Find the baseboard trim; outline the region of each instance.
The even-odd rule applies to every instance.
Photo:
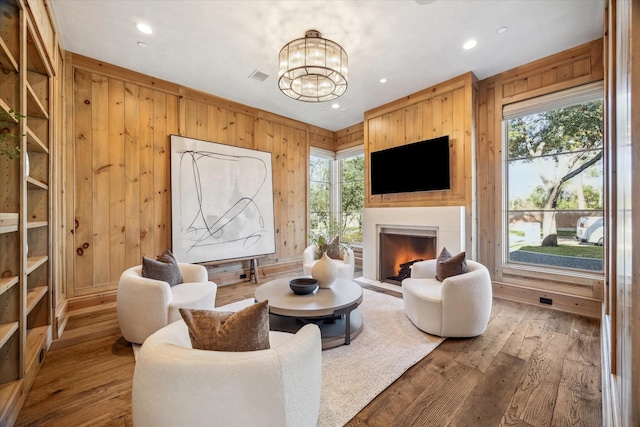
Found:
[[[117,298],[117,290],[100,293],[98,294],[72,298],[68,300],[68,312],[70,316],[74,314],[74,312],[83,311],[86,309],[92,310],[115,303]]]
[[[66,326],[67,322],[69,318],[68,300],[64,300],[62,304],[56,308],[55,321],[54,326],[54,330],[55,334],[54,339],[60,338],[62,335]]]
[[[494,281],[492,287],[494,296],[503,299],[538,306],[588,317],[600,319],[602,310],[602,301],[596,299],[545,290],[523,286]],[[540,302],[540,298],[552,299],[552,305],[546,304]]]

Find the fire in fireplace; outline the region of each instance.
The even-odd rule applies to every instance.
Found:
[[[386,228],[381,228],[379,235],[380,241],[379,260],[380,274],[379,276],[381,281],[399,285],[404,278],[410,277],[410,269],[412,264],[421,260],[432,259],[436,257],[436,234],[435,230],[420,229]]]

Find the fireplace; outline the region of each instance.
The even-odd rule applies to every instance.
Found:
[[[461,206],[439,206],[437,207],[407,207],[365,208],[363,218],[363,275],[361,279],[365,283],[382,283],[395,289],[396,285],[381,282],[388,276],[393,276],[398,274],[399,265],[392,266],[390,274],[382,272],[380,252],[381,248],[381,240],[380,233],[408,235],[433,237],[430,253],[416,254],[417,258],[436,258],[440,250],[445,247],[452,253],[458,253],[465,250],[465,208]]]
[[[381,227],[379,233],[379,276],[381,281],[399,285],[403,279],[410,276],[410,269],[412,264],[417,261],[435,258],[437,245],[436,236],[436,231],[432,229],[398,228]]]

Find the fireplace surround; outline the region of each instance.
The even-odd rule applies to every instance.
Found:
[[[437,238],[436,230],[433,228],[401,228],[381,227],[379,231],[379,277],[381,281],[399,285],[403,279],[410,276],[410,269],[412,264],[417,261],[436,258]]]
[[[438,207],[410,207],[388,208],[365,208],[363,216],[363,278],[369,281],[381,281],[385,279],[381,277],[379,256],[380,248],[380,231],[391,230],[397,232],[410,233],[418,232],[432,235],[436,239],[434,259],[444,246],[452,253],[457,253],[465,250],[465,206],[440,206]]]

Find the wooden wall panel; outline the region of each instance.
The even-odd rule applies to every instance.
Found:
[[[30,14],[35,24],[35,27],[43,46],[49,61],[51,67],[55,74],[57,71],[57,55],[56,57],[58,41],[56,29],[52,19],[52,15],[50,11],[46,10],[49,8],[49,2],[45,0],[27,0],[28,8]]]
[[[477,160],[478,236],[479,261],[488,267],[495,283],[494,292],[500,296],[524,302],[539,304],[538,297],[550,291],[540,280],[540,273],[511,268],[503,267],[502,197],[503,192],[502,173],[502,109],[505,105],[593,82],[604,79],[602,57],[603,41],[599,39],[486,79],[480,82],[478,88],[478,109],[476,129],[478,133]],[[598,301],[603,295],[603,280],[596,276],[579,283],[568,274],[563,277],[554,277],[552,289],[558,290],[555,295],[559,301],[567,295],[584,299],[574,305],[578,311],[586,307],[582,314],[594,316],[594,301]]]
[[[141,219],[140,198],[140,161],[139,132],[140,116],[139,112],[140,100],[140,87],[130,83],[124,83],[124,157],[126,161],[124,162],[125,210],[126,225],[124,239],[124,265],[133,265],[141,259],[140,238],[140,223]]]
[[[91,295],[116,289],[120,274],[129,266],[139,264],[142,256],[156,257],[170,246],[170,211],[169,134],[178,132],[178,96],[158,90],[151,89],[76,66],[73,70],[73,143],[74,157],[68,175],[73,177],[73,199],[69,199],[76,223],[69,255],[74,257],[72,283],[67,289],[69,298]]]
[[[272,152],[275,221],[276,225],[276,255],[265,257],[267,263],[279,260],[285,260],[300,257],[306,245],[306,213],[308,134],[305,130],[292,128],[288,126],[265,119],[261,119],[258,126],[259,130],[256,149]],[[300,198],[301,193],[306,196]]]
[[[122,273],[121,269],[125,262],[126,249],[125,244],[126,223],[125,210],[125,195],[127,191],[127,184],[125,180],[125,166],[126,160],[124,146],[124,98],[125,94],[123,81],[112,80],[109,85],[108,139],[109,157],[109,206],[108,231],[109,239],[108,243],[110,256],[108,278],[118,277]]]
[[[336,132],[336,142],[335,151],[339,151],[345,149],[364,145],[364,121]]]
[[[139,149],[139,200],[140,218],[139,241],[141,255],[151,257],[154,253],[154,236],[153,217],[154,201],[153,181],[154,177],[153,170],[153,106],[154,102],[152,90],[144,87],[139,87],[139,119],[138,126],[139,141],[138,145]],[[135,102],[131,107],[135,109]]]
[[[72,113],[67,120],[73,136],[66,146],[73,153],[66,171],[73,183],[66,197],[67,209],[73,212],[74,226],[68,226],[70,244],[66,254],[71,258],[68,291],[68,298],[90,298],[100,303],[105,302],[103,295],[113,294],[122,271],[130,266],[139,264],[142,256],[155,257],[171,246],[170,134],[175,134],[252,149],[272,152],[276,231],[276,253],[259,259],[264,272],[278,274],[297,268],[306,242],[306,220],[307,162],[310,142],[333,149],[335,142],[334,133],[273,114],[257,110],[83,57],[71,54],[68,58],[67,71],[71,75]],[[206,264],[211,278],[221,284],[242,281],[241,275],[247,273],[247,260]]]
[[[92,115],[91,98],[91,73],[83,70],[75,69],[73,73],[74,79],[74,121],[73,125],[74,137],[74,163],[68,166],[73,167],[74,185],[73,194],[75,198],[71,211],[74,212],[73,243],[69,250],[73,252],[69,254],[75,261],[72,269],[75,279],[73,288],[67,290],[69,297],[73,296],[75,290],[90,287],[93,282],[93,248],[88,250],[92,241],[93,223],[93,192],[92,137],[91,119]]]
[[[53,111],[51,115],[53,119],[53,136],[50,149],[51,158],[52,200],[51,204],[52,212],[50,216],[52,231],[52,275],[51,282],[53,289],[53,304],[54,314],[53,339],[59,338],[66,324],[68,317],[66,288],[65,284],[67,261],[66,252],[68,231],[66,227],[66,220],[68,213],[64,202],[68,181],[65,173],[69,148],[62,143],[65,139],[65,116],[66,94],[64,90],[66,82],[63,78],[65,74],[65,66],[64,54],[60,49],[56,49],[57,78],[53,79]]]
[[[598,80],[602,80],[604,75],[602,56],[602,39],[598,39],[540,60],[530,64],[526,64],[503,73],[499,75],[499,93],[503,105],[514,102],[535,97]],[[498,78],[498,75],[491,78]]]
[[[309,145],[318,148],[320,148],[332,151],[336,151],[336,141],[334,133],[330,131],[313,126],[309,126]]]
[[[364,129],[365,163],[367,171],[369,153],[418,141],[445,135],[450,137],[451,152],[452,190],[385,195],[371,195],[367,176],[365,202],[366,207],[430,206],[449,205],[462,205],[472,210],[471,177],[467,167],[471,164],[473,140],[472,119],[466,117],[471,115],[475,107],[466,104],[473,98],[466,95],[474,90],[475,78],[469,73],[439,85],[365,113]]]
[[[476,78],[471,72],[366,112],[363,125],[363,138],[365,154],[365,170],[367,174],[365,184],[365,207],[465,206],[466,213],[466,249],[469,256],[475,260],[477,250],[475,237],[476,231],[475,163],[474,154],[475,146]],[[379,195],[370,195],[369,153],[444,135],[448,135],[450,139],[450,156],[451,190]],[[428,167],[428,159],[425,159],[425,167]]]

